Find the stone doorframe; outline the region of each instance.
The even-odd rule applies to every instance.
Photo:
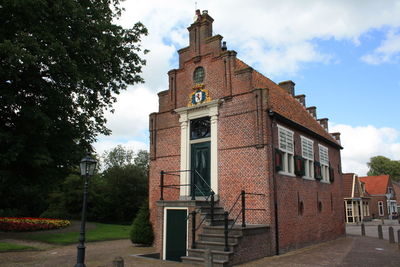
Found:
[[[210,117],[211,129],[211,147],[210,174],[211,188],[217,196],[218,192],[218,121],[218,112],[219,104],[223,102],[218,99],[212,101],[194,106],[179,108],[174,111],[180,116],[179,120],[181,128],[181,147],[180,170],[190,170],[190,120],[207,116]],[[180,199],[189,199],[190,195],[190,186],[185,186],[180,188]],[[180,172],[180,184],[190,184],[190,172]]]

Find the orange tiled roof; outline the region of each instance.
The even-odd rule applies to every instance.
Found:
[[[335,143],[339,145],[338,143],[319,123],[306,109],[302,104],[297,101],[294,97],[290,95],[282,88],[271,80],[266,77],[257,71],[255,69],[253,72],[253,86],[256,88],[261,88],[265,87],[269,88],[269,93],[271,109],[276,112],[285,117],[301,125]],[[236,58],[236,69],[242,69],[250,67],[242,61]]]
[[[360,180],[365,183],[365,187],[367,192],[371,195],[381,195],[386,194],[389,181],[389,175],[381,175],[377,176],[373,176],[359,177]]]

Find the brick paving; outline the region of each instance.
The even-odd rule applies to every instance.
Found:
[[[299,249],[282,255],[263,258],[240,266],[246,267],[261,266],[356,266],[400,266],[400,250],[397,243],[392,245],[386,240],[380,240],[374,237],[360,237],[361,230],[358,235],[348,234],[346,237],[342,237],[335,240]],[[123,258],[125,262],[125,266],[176,266],[180,267],[191,266],[186,264],[139,257],[134,255],[152,253],[156,250],[151,247],[134,247],[129,240],[116,240],[114,241],[92,242],[86,244],[86,258],[85,262],[88,267],[111,267],[113,259],[119,256]],[[47,248],[42,247],[43,251],[7,252],[0,253],[0,267],[53,267],[74,266],[76,259],[76,243],[75,245]],[[357,234],[357,226],[347,226],[348,231],[353,230]],[[376,222],[372,222],[368,227],[376,227]],[[390,222],[384,223],[387,227]],[[367,230],[367,234],[372,232]]]

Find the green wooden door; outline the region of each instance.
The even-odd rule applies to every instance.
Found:
[[[181,261],[181,256],[186,256],[186,252],[187,244],[186,246],[187,238],[187,209],[167,209],[166,220],[166,257],[165,255],[166,260]]]
[[[208,196],[210,193],[210,169],[211,171],[210,164],[210,142],[204,142],[191,145],[191,165],[192,175],[194,176],[195,192],[195,196]]]

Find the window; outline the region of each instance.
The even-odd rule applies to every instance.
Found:
[[[314,176],[314,170],[313,166],[314,158],[313,141],[309,139],[302,136],[301,136],[302,156],[305,160],[305,173],[304,177],[309,178],[313,178]]]
[[[203,82],[204,81],[205,71],[204,73],[204,68],[202,67],[197,67],[194,72],[193,75],[193,80],[195,84],[198,84]]]
[[[322,180],[325,182],[329,182],[329,159],[328,148],[324,147],[326,146],[319,145],[319,154],[320,158],[321,170]]]
[[[210,117],[203,117],[201,118],[190,120],[190,140],[194,140],[202,138],[210,137],[211,136],[210,125]]]
[[[353,207],[352,202],[353,201],[350,200],[346,201],[346,210],[347,222],[353,222]]]
[[[378,208],[379,216],[384,216],[384,212],[383,201],[378,201]]]
[[[283,127],[278,125],[279,148],[283,153],[282,158],[282,172],[288,174],[294,174],[294,159],[293,157],[294,151],[293,132]]]

